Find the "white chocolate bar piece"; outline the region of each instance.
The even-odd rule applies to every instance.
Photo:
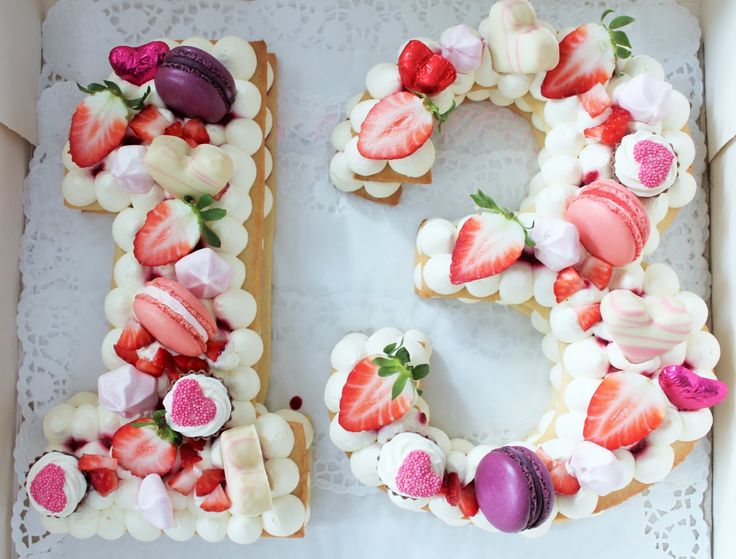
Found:
[[[230,429],[222,433],[220,439],[223,461],[228,493],[232,502],[231,512],[247,516],[256,516],[272,508],[271,494],[268,477],[265,469],[260,442],[255,426],[253,424]]]

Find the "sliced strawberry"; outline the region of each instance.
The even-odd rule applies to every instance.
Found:
[[[132,119],[129,125],[133,132],[142,140],[148,142],[152,141],[156,137],[162,135],[166,129],[170,126],[170,122],[153,104],[146,107]]]
[[[392,400],[392,392],[395,379],[390,376],[382,377],[378,375],[379,367],[370,356],[357,363],[348,376],[347,381],[343,389],[340,402],[339,424],[347,431],[356,432],[377,429],[400,418],[411,408],[414,397],[414,390],[403,389],[397,397]],[[407,387],[411,387],[411,383],[407,383]]]
[[[483,213],[471,217],[465,221],[459,233],[457,241],[453,250],[450,271],[451,282],[456,285],[495,275],[507,269],[519,259],[525,245],[525,233],[523,227],[516,221],[496,213]]]
[[[135,364],[137,370],[158,378],[163,375],[166,370],[172,366],[172,357],[170,353],[163,348],[159,347],[153,357],[149,359],[139,356]]]
[[[610,116],[601,124],[597,126],[585,129],[584,134],[586,137],[599,140],[603,144],[614,146],[618,144],[627,132],[629,123],[632,119],[631,114],[627,110],[614,105]]]
[[[157,418],[142,418],[122,426],[114,434],[112,440],[112,454],[121,467],[140,477],[153,473],[163,476],[170,472],[176,460],[177,455],[176,436],[165,423],[162,413],[156,411]]]
[[[183,469],[169,477],[166,482],[172,489],[186,496],[191,494],[201,474],[199,471],[194,468],[189,467]]]
[[[402,84],[406,89],[431,96],[439,93],[451,85],[456,80],[456,71],[451,62],[440,54],[434,52],[420,40],[410,40],[399,55],[398,66]]]
[[[542,461],[550,473],[553,483],[554,488],[556,493],[562,495],[572,495],[577,493],[580,489],[580,485],[577,479],[567,469],[565,460],[558,459],[554,460],[540,448],[535,452]]]
[[[185,123],[182,131],[184,139],[188,142],[191,147],[195,147],[201,144],[206,144],[210,142],[210,138],[205,125],[199,118],[192,118]]]
[[[580,101],[583,107],[590,116],[594,118],[602,114],[607,109],[611,107],[612,103],[605,86],[601,83],[598,83],[585,93],[579,94]]]
[[[198,449],[196,445],[191,441],[187,441],[179,448],[181,464],[182,468],[188,468],[198,463],[202,462],[203,458],[200,456],[199,451],[201,448]]]
[[[87,472],[100,469],[116,470],[118,463],[114,457],[91,454],[83,454],[79,459],[78,464],[79,471]]]
[[[164,134],[172,136],[183,137],[183,126],[181,122],[177,121],[173,123],[164,130]]]
[[[443,482],[443,493],[447,502],[452,506],[457,506],[460,502],[462,487],[458,474],[455,472],[450,472],[445,474]]]
[[[559,44],[560,54],[559,62],[556,67],[547,72],[541,87],[543,96],[549,99],[562,99],[587,92],[597,84],[604,84],[612,77],[615,66],[615,59],[614,48],[608,29],[601,25],[593,23],[587,23],[576,28],[562,39]]]
[[[231,500],[222,486],[218,485],[200,504],[201,509],[208,512],[223,512],[228,510],[231,505]]]
[[[382,99],[371,109],[361,127],[358,143],[358,150],[360,154],[369,159],[380,160],[390,160],[404,158],[417,151],[431,136],[433,129],[433,117],[424,105],[422,99],[409,92],[398,92]]]
[[[586,331],[602,320],[599,302],[590,304],[575,306],[574,309],[577,315],[579,325],[583,331]]]
[[[215,336],[208,339],[207,346],[205,353],[208,360],[215,363],[226,346],[229,338],[229,331],[219,328]]]
[[[640,374],[619,372],[607,375],[596,390],[589,404],[583,432],[585,439],[611,450],[637,443],[660,426],[666,414],[666,400],[663,394],[651,380]]]
[[[209,365],[205,360],[198,358],[181,355],[177,355],[173,357],[173,359],[176,369],[182,374],[186,374],[199,372],[203,372],[205,373],[209,371]]]
[[[70,145],[69,152],[73,161],[80,167],[90,167],[101,161],[114,149],[120,145],[125,135],[131,115],[131,109],[139,109],[143,107],[143,97],[135,100],[126,99],[117,84],[110,82],[103,84],[91,84],[85,88],[79,87],[83,91],[90,94],[78,104],[72,117],[69,138]]]
[[[207,495],[211,493],[225,481],[225,474],[223,469],[217,468],[212,468],[203,471],[196,483],[195,494],[199,497]]]
[[[553,287],[557,303],[559,303],[586,287],[585,282],[577,271],[572,266],[559,271]]]
[[[479,508],[475,493],[474,482],[471,481],[468,485],[464,486],[460,492],[458,505],[464,517],[469,518],[473,517],[478,512]]]
[[[114,350],[119,357],[130,364],[135,366],[138,359],[138,355],[137,350],[154,342],[154,339],[147,330],[140,325],[135,319],[129,319],[126,324],[117,342],[114,346]]]
[[[89,472],[89,480],[94,489],[102,496],[106,496],[116,490],[118,486],[118,478],[115,470],[107,469],[97,469]]]
[[[579,267],[581,274],[600,290],[604,289],[608,284],[612,276],[613,268],[611,265],[604,261],[591,255],[589,255]]]
[[[181,200],[172,199],[161,202],[148,213],[141,229],[136,233],[134,241],[134,255],[141,264],[147,266],[158,266],[175,262],[190,253],[200,241],[201,234],[199,221],[196,214],[190,205]]]

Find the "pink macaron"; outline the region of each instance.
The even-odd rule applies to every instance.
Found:
[[[648,215],[638,198],[627,188],[612,180],[606,179],[596,181],[582,188],[577,197],[570,202],[566,212],[565,219],[576,226],[579,232],[581,243],[590,254],[601,259],[614,266],[622,266],[631,262],[640,256],[649,236],[650,226]]]
[[[205,351],[208,339],[215,335],[217,329],[215,319],[203,304],[186,288],[169,278],[159,277],[147,283],[141,291],[136,295],[133,306],[136,318],[161,344],[179,354],[189,356],[198,356]]]

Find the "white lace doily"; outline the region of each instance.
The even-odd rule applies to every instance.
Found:
[[[319,433],[314,455],[312,520],[305,541],[260,541],[247,550],[261,557],[366,556],[395,555],[395,543],[418,533],[416,556],[469,555],[492,545],[496,556],[517,556],[543,549],[550,558],[583,555],[595,545],[596,557],[709,558],[711,534],[702,508],[709,486],[710,444],[705,440],[662,484],[599,517],[558,525],[541,541],[451,529],[430,516],[401,511],[354,481],[346,457],[329,443],[322,393],[329,370],[329,350],[346,331],[392,325],[426,330],[436,349],[427,392],[436,422],[452,435],[473,433],[476,439],[507,440],[522,436],[535,425],[546,405],[547,369],[536,334],[525,317],[496,305],[421,300],[412,293],[413,244],[418,223],[425,217],[460,217],[472,208],[468,193],[480,186],[505,205],[516,207],[536,166],[536,150],[527,122],[487,103],[463,105],[442,131],[433,186],[408,186],[398,208],[382,207],[339,192],[328,183],[329,135],[340,117],[345,99],[360,89],[366,70],[375,63],[395,59],[399,45],[411,35],[436,36],[451,23],[478,24],[490,8],[490,0],[259,0],[252,2],[229,0],[61,0],[51,11],[43,29],[44,62],[39,89],[39,139],[25,190],[26,227],[21,260],[23,286],[17,326],[22,347],[18,386],[21,421],[15,453],[18,480],[43,447],[40,419],[49,408],[80,389],[94,389],[102,365],[98,350],[106,329],[102,303],[109,287],[113,246],[110,216],[85,215],[63,208],[60,186],[63,172],[60,156],[72,111],[80,96],[73,81],[87,83],[107,75],[106,53],[116,44],[137,44],[160,36],[183,37],[199,34],[211,38],[231,34],[264,39],[279,57],[278,186],[274,287],[274,353],[270,395],[271,405],[284,406],[292,395],[301,395]],[[698,60],[700,33],[695,17],[671,0],[642,3],[630,0],[535,0],[538,14],[559,27],[595,20],[607,6],[638,18],[629,34],[637,53],[650,54],[662,62],[673,85],[688,96],[693,106],[690,128],[697,146],[696,177],[703,176],[705,140],[696,123],[702,106],[702,75]],[[705,253],[708,233],[707,191],[703,187],[667,232],[653,260],[671,263],[686,288],[708,298],[710,281]],[[92,543],[45,534],[20,488],[13,516],[13,539],[20,558],[82,557]],[[134,556],[197,557],[213,552],[198,538],[184,545],[165,540],[146,545],[129,539],[123,545],[96,540],[94,550],[110,559]],[[217,546],[220,556],[245,552],[232,543]]]

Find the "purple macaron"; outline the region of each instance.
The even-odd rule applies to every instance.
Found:
[[[546,521],[552,509],[555,492],[550,474],[540,459],[529,449],[518,446],[506,446],[491,451],[479,463],[475,477],[475,492],[480,509],[489,522],[500,531],[513,533],[538,527]]]
[[[216,123],[223,119],[229,111],[236,96],[236,89],[234,79],[226,67],[215,58],[203,50],[189,46],[180,46],[173,49],[166,55],[155,76],[156,91],[168,108],[188,117],[197,117],[208,123]]]

